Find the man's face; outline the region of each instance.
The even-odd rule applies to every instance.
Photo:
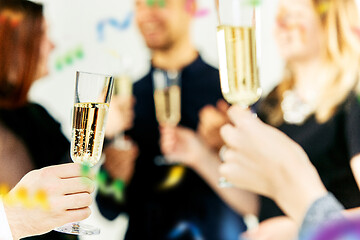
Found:
[[[186,0],[154,0],[149,2],[154,2],[154,4],[148,4],[148,0],[136,0],[136,21],[140,31],[148,47],[153,50],[162,49],[168,49],[185,35],[186,37],[189,30],[191,18],[191,14],[186,8]],[[163,1],[164,5],[160,4]]]

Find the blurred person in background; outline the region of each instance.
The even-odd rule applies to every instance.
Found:
[[[212,173],[203,173],[191,168],[187,168],[184,176],[178,184],[169,189],[160,189],[160,186],[165,180],[172,166],[157,166],[153,159],[160,154],[159,141],[159,125],[155,117],[153,74],[156,69],[178,72],[181,77],[181,118],[180,125],[197,130],[199,110],[208,104],[215,105],[218,100],[222,98],[220,89],[219,72],[204,62],[191,41],[190,30],[191,23],[196,10],[196,2],[183,0],[166,0],[162,6],[159,1],[152,2],[152,6],[146,0],[136,0],[136,21],[141,34],[152,55],[151,68],[148,74],[134,84],[133,92],[136,99],[134,127],[128,133],[139,148],[139,157],[135,154],[129,154],[128,159],[120,157],[111,165],[111,160],[107,159],[104,168],[115,178],[132,178],[126,188],[125,197],[126,201],[121,204],[101,194],[97,194],[97,203],[102,214],[109,219],[113,219],[123,212],[127,213],[129,217],[129,224],[125,239],[192,239],[191,229],[182,232],[172,238],[172,233],[182,226],[190,226],[205,239],[224,240],[237,239],[239,234],[246,229],[239,213],[244,214],[256,212],[257,202],[245,195],[238,189],[222,189],[218,187],[216,176],[208,178]],[[224,197],[234,210],[227,206],[216,194],[224,195]],[[247,206],[241,204],[240,197],[246,198]],[[129,163],[135,164],[134,170]],[[127,174],[133,172],[133,177]]]
[[[280,52],[286,62],[286,70],[283,79],[275,89],[255,106],[256,111],[260,119],[269,124],[278,128],[303,147],[312,163],[316,168],[327,190],[333,193],[340,202],[347,208],[360,207],[360,194],[355,178],[359,178],[360,129],[359,125],[360,117],[360,107],[356,94],[356,89],[358,85],[360,52],[359,38],[356,33],[359,25],[358,8],[353,0],[280,0],[276,22],[275,34],[279,47]],[[263,222],[257,230],[247,236],[251,239],[289,239],[296,226],[286,217],[271,218],[283,214],[273,201],[264,197],[261,201],[260,220],[268,220]],[[199,129],[201,137],[216,150],[223,144],[219,136],[219,129],[223,123],[229,121],[225,113],[226,107],[222,106],[217,108],[209,107],[202,110]],[[164,140],[164,150],[179,162],[179,157],[174,152],[176,141],[173,135],[174,146],[165,144],[170,138],[167,131],[167,135]],[[181,147],[177,146],[179,152]]]
[[[347,208],[352,208],[360,206],[360,192],[358,187],[360,183],[360,104],[357,98],[356,90],[359,81],[360,49],[359,37],[355,34],[355,30],[360,25],[357,4],[352,0],[294,0],[290,1],[280,1],[278,11],[275,34],[279,47],[280,53],[286,62],[286,71],[283,79],[275,89],[264,99],[259,104],[257,110],[258,115],[264,122],[276,127],[302,146],[317,170],[326,188]],[[272,217],[282,215],[279,209],[270,199],[262,198],[260,214],[260,220],[268,219]],[[281,232],[282,225],[279,221],[277,228],[274,224],[268,226],[267,231]]]

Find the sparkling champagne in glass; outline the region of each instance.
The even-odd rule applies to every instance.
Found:
[[[154,91],[154,99],[156,111],[156,116],[159,123],[161,125],[173,126],[174,127],[180,122],[181,116],[181,91],[178,80],[178,73],[174,72],[170,72],[166,73],[159,70],[155,70],[154,77],[155,88]]]
[[[81,72],[77,72],[76,75],[75,94],[73,114],[72,125],[71,154],[72,160],[77,163],[85,164],[91,167],[97,164],[100,160],[103,146],[105,131],[105,126],[111,98],[113,86],[113,77],[99,74]],[[80,222],[71,223],[55,229],[57,231],[77,235],[96,235],[100,233],[100,229]]]
[[[176,127],[181,119],[181,98],[180,77],[178,72],[167,72],[159,69],[155,69],[153,73],[154,97],[154,101],[156,113],[156,117],[158,122],[160,126],[167,126]],[[166,165],[167,163],[166,159],[162,156],[155,156],[155,163],[158,165]]]

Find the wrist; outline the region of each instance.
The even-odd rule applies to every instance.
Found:
[[[12,236],[14,240],[18,240],[19,239],[27,236],[26,233],[26,228],[27,224],[22,224],[22,220],[21,216],[19,216],[20,209],[19,209],[15,207],[11,207],[4,203],[4,208],[8,222]]]
[[[217,158],[217,157],[216,153],[211,150],[207,148],[204,148],[203,151],[202,150],[193,162],[192,160],[192,163],[190,167],[194,170],[199,173],[200,172],[204,169],[204,165],[210,164],[208,163],[210,162],[219,160]]]
[[[308,170],[301,172],[297,172],[300,174],[290,178],[289,177],[287,181],[283,181],[283,186],[278,188],[278,191],[275,199],[279,206],[281,206],[286,213],[295,220],[298,225],[300,226],[307,211],[314,202],[318,199],[326,195],[327,191],[323,184],[314,167],[312,166],[307,169]]]

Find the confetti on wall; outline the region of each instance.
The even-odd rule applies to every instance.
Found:
[[[202,8],[198,10],[194,13],[194,17],[198,17],[198,18],[207,16],[210,12],[210,10],[206,8]],[[189,13],[193,13],[194,11],[195,5],[196,7],[195,2],[197,0],[187,0],[186,5],[185,4],[186,9]]]
[[[165,7],[165,2],[166,4],[165,0],[146,0],[146,2],[147,6],[148,6],[152,7],[156,5],[162,8]]]
[[[245,4],[250,5],[256,7],[261,5],[262,4],[262,0],[247,0],[245,3]]]
[[[110,26],[115,29],[119,31],[123,31],[129,28],[131,25],[133,17],[133,12],[129,12],[125,17],[123,20],[119,21],[118,19],[114,18],[109,18],[99,21],[96,28],[97,30],[98,41],[103,41],[105,40],[104,31],[105,33],[105,28],[106,26]]]
[[[69,66],[74,64],[76,60],[80,60],[83,59],[85,54],[84,53],[83,47],[80,45],[68,50],[67,52],[60,56],[56,58],[55,65],[56,70],[60,71],[64,69],[66,67],[64,66]]]

